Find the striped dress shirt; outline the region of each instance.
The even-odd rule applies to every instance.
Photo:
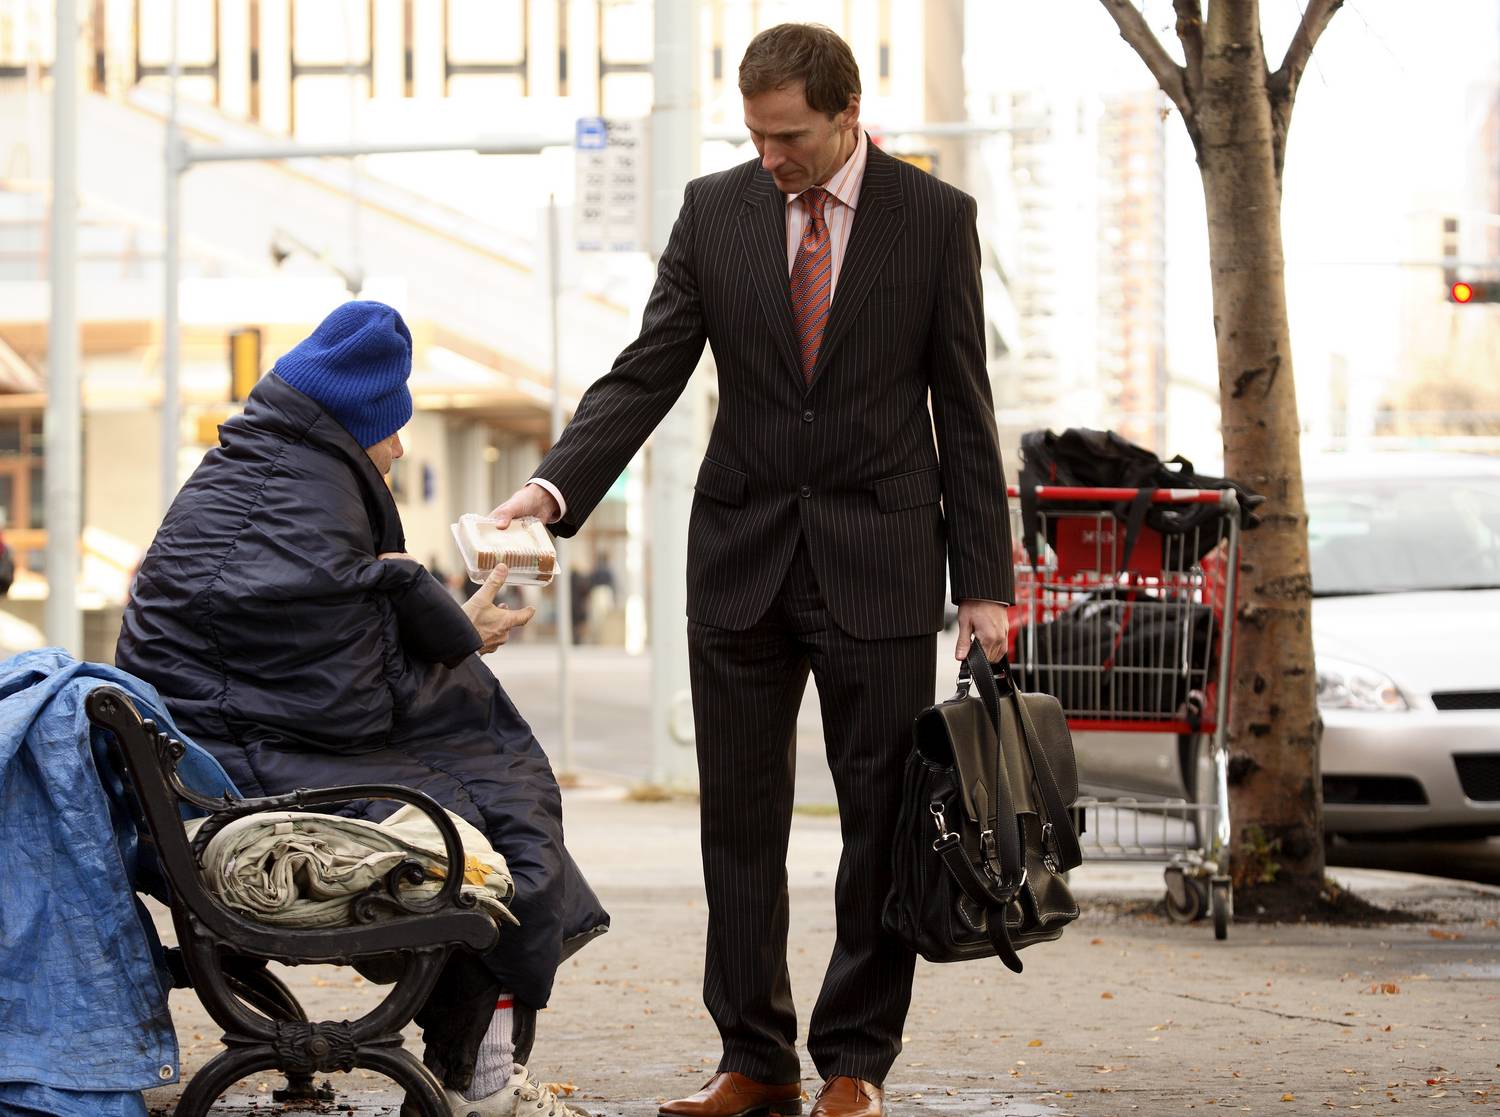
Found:
[[[866,166],[868,137],[861,131],[854,151],[842,166],[822,185],[829,195],[824,213],[830,236],[831,272],[829,298],[830,303],[837,286],[841,265],[852,228]],[[787,270],[790,278],[807,220],[807,205],[801,193],[787,196]]]

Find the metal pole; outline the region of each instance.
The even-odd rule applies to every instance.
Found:
[[[179,280],[180,268],[180,203],[181,175],[185,167],[182,157],[182,142],[178,125],[178,0],[172,0],[170,7],[170,51],[168,64],[169,108],[166,126],[164,162],[165,185],[164,303],[163,312],[160,471],[161,512],[163,519],[176,494],[178,479],[177,461],[180,432],[179,378],[180,370]]]
[[[570,668],[573,623],[571,594],[572,574],[566,560],[567,544],[558,538],[556,602],[558,657],[558,678],[560,745],[559,768],[561,777],[569,777],[573,771],[572,756],[574,721]],[[560,271],[559,227],[555,195],[549,195],[544,232],[549,313],[548,351],[553,390],[551,404],[551,434],[554,445],[561,436],[564,424],[562,400],[563,394],[559,333]]]
[[[470,151],[485,155],[536,155],[550,147],[570,147],[572,136],[545,136],[525,135],[484,137],[461,141],[415,141],[328,143],[302,143],[288,142],[271,144],[192,146],[185,149],[184,163],[194,163],[286,160],[306,158],[353,158],[359,156],[381,154],[410,154]]]
[[[78,189],[77,50],[78,25],[76,0],[58,0],[55,6],[56,54],[53,70],[52,185],[49,270],[50,318],[48,340],[49,385],[45,412],[45,475],[44,494],[48,535],[45,558],[49,593],[43,610],[47,640],[76,656],[82,655],[82,628],[76,600],[81,522],[81,403],[79,369],[81,357],[76,288]]]
[[[1237,607],[1239,549],[1241,513],[1236,492],[1227,488],[1221,496],[1221,515],[1227,516],[1229,531],[1227,548],[1223,568],[1224,580],[1223,636],[1221,640],[1214,747],[1215,787],[1218,808],[1214,838],[1214,857],[1221,875],[1228,875],[1233,838],[1229,809],[1228,763],[1227,744],[1231,706],[1231,674]]]
[[[694,375],[680,399],[655,432],[650,451],[649,521],[651,554],[649,632],[652,654],[652,779],[657,785],[692,788],[698,783],[687,654],[685,552],[693,482],[700,450],[701,403],[705,390],[701,378]],[[661,258],[687,183],[697,172],[700,145],[698,86],[698,0],[656,0],[653,69],[654,101],[651,119],[650,166],[652,195],[650,245],[653,257]]]
[[[284,160],[307,158],[352,158],[364,155],[472,151],[485,155],[536,155],[547,149],[572,146],[572,135],[488,135],[461,141],[433,141],[401,140],[388,142],[231,144],[206,146],[179,144],[181,168],[200,163]],[[958,121],[903,124],[887,127],[869,123],[869,132],[883,138],[901,136],[954,137],[1000,135],[1037,130],[1037,126]],[[748,144],[749,136],[741,129],[700,134],[700,140]]]

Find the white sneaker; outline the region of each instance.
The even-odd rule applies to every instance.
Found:
[[[467,1100],[458,1092],[445,1088],[445,1094],[454,1117],[593,1117],[589,1113],[565,1104],[544,1084],[533,1077],[524,1065],[516,1064],[512,1077],[503,1088],[481,1099]]]

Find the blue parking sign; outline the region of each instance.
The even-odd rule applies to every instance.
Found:
[[[579,150],[602,150],[608,146],[608,129],[603,117],[581,117],[576,120],[575,148]]]

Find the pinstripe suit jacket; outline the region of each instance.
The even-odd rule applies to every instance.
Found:
[[[730,629],[745,629],[761,618],[784,579],[800,534],[805,539],[833,620],[856,638],[925,635],[942,627],[945,552],[954,597],[1012,601],[1010,533],[1003,474],[985,362],[979,251],[973,198],[871,146],[854,222],[811,385],[804,383],[790,305],[786,255],[785,198],[756,160],[689,183],[644,314],[640,335],[586,393],[571,423],[535,472],[559,488],[568,505],[556,533],[571,536],[681,393],[708,341],[718,368],[719,405],[705,458],[697,478],[688,542],[688,615],[697,622]]]

